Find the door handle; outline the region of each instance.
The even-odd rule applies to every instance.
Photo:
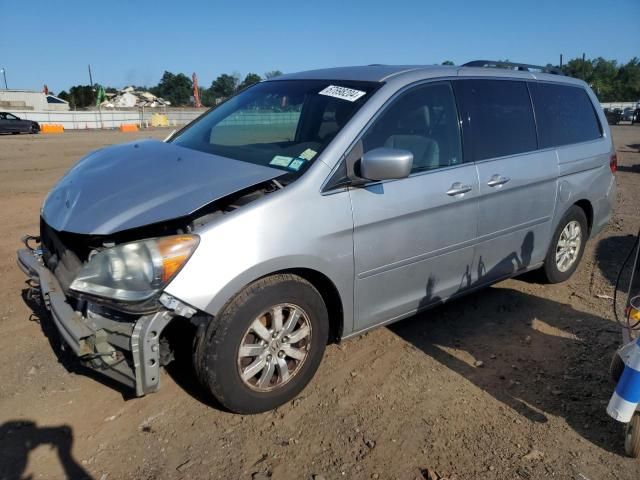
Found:
[[[454,196],[463,194],[468,192],[472,190],[472,186],[463,184],[460,182],[455,182],[446,193],[450,196]]]
[[[490,187],[494,187],[503,185],[510,181],[510,178],[508,177],[497,174],[494,174],[491,178],[486,184]]]

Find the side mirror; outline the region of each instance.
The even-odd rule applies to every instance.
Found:
[[[411,171],[413,162],[413,154],[407,150],[382,147],[367,151],[362,157],[360,164],[360,175],[365,178],[371,180],[383,180],[404,178],[408,177]]]

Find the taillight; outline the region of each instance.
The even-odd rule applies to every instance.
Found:
[[[610,168],[612,173],[616,173],[617,169],[617,154],[614,152],[610,157],[610,163],[609,161]]]

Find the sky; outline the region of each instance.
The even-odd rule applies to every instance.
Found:
[[[284,0],[202,1],[148,0],[95,2],[82,1],[0,0],[0,68],[5,68],[8,87],[41,90],[44,83],[54,92],[89,82],[87,65],[91,64],[94,82],[119,88],[129,85],[156,85],[165,70],[198,75],[200,87],[208,87],[220,73],[263,73],[272,70],[291,72],[326,67],[377,63],[394,64],[432,64],[450,60],[457,64],[476,59],[501,59],[536,64],[558,63],[561,52],[566,60],[586,54],[588,58],[602,57],[623,62],[640,55],[640,0],[538,0],[534,2],[514,0],[439,1],[421,0],[319,0],[311,2]],[[5,86],[0,76],[0,88]]]

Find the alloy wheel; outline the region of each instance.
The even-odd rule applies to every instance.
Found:
[[[254,319],[244,335],[238,350],[237,360],[238,372],[245,385],[254,390],[262,392],[271,391],[282,386],[291,380],[300,370],[308,356],[311,343],[312,329],[308,314],[300,307],[294,304],[284,303],[272,307]]]
[[[579,222],[573,220],[566,225],[561,234],[558,240],[555,259],[558,270],[563,273],[570,269],[577,260],[580,250],[582,242],[582,230]]]

